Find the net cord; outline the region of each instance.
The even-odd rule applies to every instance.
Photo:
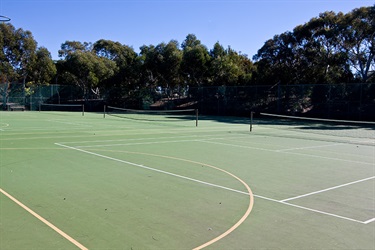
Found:
[[[267,113],[260,113],[260,115],[268,116],[273,117],[289,119],[295,119],[304,120],[315,121],[330,122],[349,123],[354,124],[352,123],[363,124],[375,125],[375,122],[363,121],[358,121],[342,120],[332,119],[314,118],[304,117],[292,116],[282,115]]]
[[[176,113],[187,112],[191,112],[196,111],[195,109],[191,109],[173,110],[144,110],[128,109],[115,107],[111,106],[107,106],[107,108],[111,108],[116,110],[128,112],[141,113],[156,113],[154,114],[166,112],[169,113]]]
[[[195,124],[197,128],[198,126],[198,120],[199,114],[198,109],[193,109],[175,110],[143,110],[127,109],[104,105],[103,116],[103,118],[105,118],[107,113],[108,108],[114,109],[115,110],[128,112],[141,113],[139,114],[146,113],[156,113],[154,114],[161,113],[172,113],[191,112],[195,111]]]

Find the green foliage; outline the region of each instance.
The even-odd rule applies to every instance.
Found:
[[[33,65],[33,69],[30,75],[33,81],[34,82],[38,85],[39,84],[44,85],[48,85],[55,75],[56,75],[57,71],[56,67],[51,57],[51,54],[46,48],[42,47],[36,51],[36,55],[35,60]]]
[[[62,76],[65,77],[66,81],[71,81],[82,89],[84,93],[84,98],[89,98],[92,91],[98,98],[99,94],[96,88],[99,88],[99,84],[103,81],[113,76],[117,72],[117,68],[116,63],[109,59],[105,57],[100,57],[90,51],[86,51],[78,50],[68,54],[63,63],[64,65],[60,68],[63,68],[65,72],[63,72]]]
[[[371,74],[375,69],[375,41],[374,37],[375,33],[375,6],[356,9],[345,15],[343,13],[325,12],[320,14],[319,17],[313,18],[305,24],[297,26],[292,32],[286,32],[267,41],[254,57],[257,68],[256,81],[264,83],[272,84],[280,82],[284,84],[307,83],[335,83],[355,81],[367,82]]]
[[[337,84],[345,82],[369,82],[374,80],[375,62],[375,5],[374,6],[358,8],[346,14],[327,11],[301,25],[296,26],[293,30],[278,34],[266,41],[253,58],[254,62],[245,55],[236,51],[229,46],[225,48],[217,41],[210,50],[193,34],[188,34],[181,45],[176,41],[162,42],[156,45],[143,45],[138,55],[132,47],[113,41],[101,39],[93,43],[74,41],[64,41],[59,52],[60,60],[53,62],[47,48],[38,48],[31,32],[17,29],[10,24],[0,24],[0,79],[0,83],[22,82],[31,85],[47,85],[52,82],[63,84],[77,85],[83,90],[84,98],[104,98],[110,101],[120,102],[126,99],[135,105],[142,106],[145,102],[150,103],[158,96],[168,97],[185,95],[188,90],[195,87],[220,86],[276,85],[317,84]],[[297,94],[292,91],[285,91],[285,98],[296,96],[301,100],[311,99],[312,91]],[[319,93],[314,92],[313,99],[319,99]]]
[[[181,72],[184,77],[186,82],[190,85],[194,86],[198,86],[204,84],[208,82],[208,70],[210,58],[207,48],[197,39],[195,35],[190,34],[186,38],[182,45],[183,51],[183,58],[181,66]]]

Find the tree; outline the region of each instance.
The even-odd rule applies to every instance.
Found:
[[[181,71],[188,84],[194,86],[199,86],[209,81],[208,74],[208,69],[210,58],[207,48],[201,44],[200,40],[197,39],[195,35],[189,34],[186,38],[181,47],[183,48],[183,57],[181,65]]]
[[[55,63],[53,61],[50,53],[46,48],[42,47],[41,47],[36,50],[35,60],[31,68],[30,75],[31,81],[37,85],[48,85],[57,72]]]
[[[287,84],[320,83],[338,83],[352,79],[347,53],[345,53],[344,44],[345,39],[342,36],[342,22],[345,16],[341,12],[337,14],[333,12],[324,12],[303,25],[300,25],[294,28],[293,32],[286,32],[267,41],[254,57],[258,70],[258,80],[263,82]]]
[[[178,41],[172,40],[168,44],[160,43],[156,48],[157,53],[158,63],[157,67],[160,75],[161,75],[161,79],[162,83],[161,86],[171,91],[175,90],[175,87],[181,85],[180,68],[182,60],[182,52],[179,48]]]
[[[343,46],[343,50],[348,56],[348,61],[351,67],[359,78],[360,81],[367,82],[371,72],[375,72],[375,5],[371,7],[364,7],[356,9],[349,13],[343,18],[341,23],[342,29],[341,39],[344,41]]]
[[[182,52],[179,48],[178,42],[172,39],[168,44],[161,43],[156,46],[151,45],[149,46],[142,46],[140,56],[141,54],[141,60],[143,63],[144,80],[146,81],[146,85],[152,88],[161,87],[165,90],[168,95],[170,92],[175,91],[177,87],[182,85],[181,77],[180,72],[180,68],[182,60]]]
[[[118,42],[115,42],[108,40],[101,39],[93,44],[93,51],[98,57],[107,59],[114,62],[116,65],[116,69],[114,74],[110,77],[102,81],[103,85],[106,89],[106,93],[110,99],[115,99],[123,97],[128,95],[136,88],[139,81],[139,61],[138,56],[131,47],[122,44]]]
[[[278,83],[285,84],[290,84],[295,83],[298,78],[298,74],[297,67],[300,65],[299,58],[296,53],[296,43],[294,34],[291,32],[286,32],[280,35],[276,35],[271,39],[267,41],[253,58],[256,62],[257,70],[257,81],[266,84],[274,84]]]
[[[90,51],[84,51],[78,50],[68,54],[63,63],[64,64],[61,68],[66,72],[60,72],[65,74],[65,81],[71,82],[75,84],[80,87],[83,91],[85,100],[94,95],[95,98],[99,97],[99,86],[101,82],[113,76],[117,70],[116,63],[104,57],[99,57],[94,53]]]
[[[213,85],[246,85],[250,82],[253,69],[252,62],[245,56],[238,53],[229,47],[226,51],[217,41],[214,46],[210,53],[211,59],[210,64],[211,80]]]
[[[92,44],[87,42],[82,43],[78,41],[67,41],[61,45],[61,49],[58,52],[59,57],[64,58],[68,57],[71,54],[78,51],[91,51],[92,49]]]
[[[22,79],[23,84],[22,91],[24,96],[24,92],[26,80],[32,68],[33,63],[35,60],[37,44],[33,37],[32,33],[29,31],[25,31],[22,29],[16,29],[13,25],[9,24],[0,24],[0,44],[2,48],[0,52],[1,65],[0,66],[1,81],[5,85],[2,89],[3,103],[4,106],[8,100],[8,94],[11,82],[17,82]]]

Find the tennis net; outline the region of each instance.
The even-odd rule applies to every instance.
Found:
[[[280,115],[265,113],[261,113],[254,121],[254,125],[258,126],[257,133],[263,134],[271,136],[306,139],[312,140],[345,143],[366,145],[375,146],[375,122],[340,120],[325,119],[289,116]]]
[[[82,104],[40,104],[39,107],[39,111],[50,111],[69,112],[81,112],[83,117],[84,115],[84,105]]]
[[[127,109],[109,106],[104,106],[104,117],[107,115],[112,116],[129,119],[143,121],[147,121],[170,122],[183,122],[190,121],[194,122],[195,126],[198,126],[198,110],[194,109],[174,110],[143,110]]]

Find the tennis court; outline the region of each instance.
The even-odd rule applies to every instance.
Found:
[[[196,122],[194,113],[180,117],[176,114],[166,116],[162,119],[147,119],[147,114],[134,115],[129,119],[97,113],[47,112],[0,112],[0,249],[230,249],[375,249],[375,126],[371,124],[338,124],[282,119],[278,117],[254,117],[251,133],[248,118],[200,117]]]

